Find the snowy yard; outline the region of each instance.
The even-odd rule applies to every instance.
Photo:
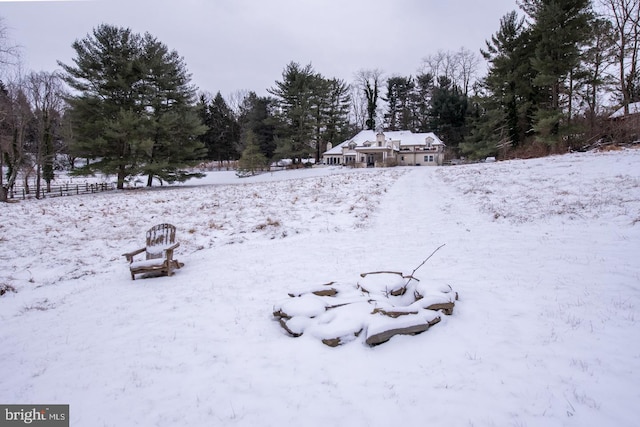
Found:
[[[70,403],[71,426],[419,426],[570,426],[637,425],[640,375],[640,149],[614,152],[573,154],[540,159],[440,168],[425,167],[357,170],[325,168],[267,174],[242,180],[227,172],[214,172],[190,185],[0,204],[0,284],[15,289],[0,296],[0,403]],[[273,307],[292,290],[334,281],[356,282],[362,272],[389,270],[410,272],[442,243],[443,247],[415,274],[424,283],[450,286],[461,295],[452,315],[418,336],[398,336],[379,346],[369,347],[360,339],[332,349],[312,337],[289,338],[272,317]],[[186,264],[175,276],[131,281],[123,253],[141,247],[146,229],[161,221],[177,225],[180,244],[175,257]]]

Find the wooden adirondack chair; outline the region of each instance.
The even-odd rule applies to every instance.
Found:
[[[180,244],[175,242],[175,236],[176,230],[175,226],[166,223],[157,225],[148,230],[146,234],[146,247],[134,251],[123,254],[129,263],[132,279],[135,280],[135,275],[145,273],[153,273],[170,276],[174,274],[174,270],[180,268],[185,265],[172,258],[174,251]],[[134,260],[134,256],[144,253],[147,255],[144,260]]]

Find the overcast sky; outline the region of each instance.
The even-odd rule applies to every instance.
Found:
[[[225,97],[238,90],[252,90],[262,95],[280,79],[285,65],[292,61],[302,64],[312,63],[315,70],[328,78],[336,77],[352,83],[354,74],[361,69],[380,69],[387,75],[415,75],[424,57],[442,50],[458,51],[462,46],[477,53],[499,28],[499,19],[508,12],[517,9],[516,0],[190,0],[138,0],[12,1],[0,0],[0,14],[12,40],[21,46],[23,68],[28,71],[53,71],[58,69],[57,60],[70,65],[75,54],[71,46],[74,40],[81,39],[102,23],[130,28],[137,33],[148,32],[184,58],[193,82],[201,90],[213,93],[220,91]]]

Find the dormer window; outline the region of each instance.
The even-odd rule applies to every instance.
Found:
[[[348,147],[350,150],[354,150],[356,148],[357,144],[356,142],[352,140],[348,143]]]

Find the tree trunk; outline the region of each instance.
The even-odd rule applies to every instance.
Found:
[[[0,145],[0,202],[6,202],[8,199],[7,194],[7,190],[4,186],[4,174],[3,170],[4,162],[4,154],[2,150],[2,147]]]
[[[126,174],[124,166],[120,166],[117,175],[117,189],[121,190],[124,189],[124,183],[126,176]]]
[[[44,116],[46,121],[43,139],[43,152],[42,159],[43,177],[45,181],[47,194],[51,192],[51,182],[54,178],[54,164],[55,154],[53,146],[53,136],[51,127],[51,123],[49,123],[49,116],[48,112]]]
[[[626,84],[625,73],[625,64],[624,57],[621,53],[620,56],[619,64],[620,70],[620,84],[621,92],[623,100],[622,99],[624,110],[624,114],[626,117],[629,113],[630,95]]]
[[[38,161],[36,167],[36,198],[39,199],[41,194],[41,168],[39,160]]]
[[[573,111],[573,87],[574,83],[573,74],[573,69],[572,69],[569,74],[569,87],[568,108],[568,116],[567,120],[568,124],[571,124]]]
[[[0,202],[7,202],[8,200],[8,188],[4,186],[3,178],[3,163],[2,158],[3,154],[0,150]]]
[[[25,172],[25,174],[23,180],[23,184],[25,192],[25,194],[30,194],[29,177],[32,170]]]

